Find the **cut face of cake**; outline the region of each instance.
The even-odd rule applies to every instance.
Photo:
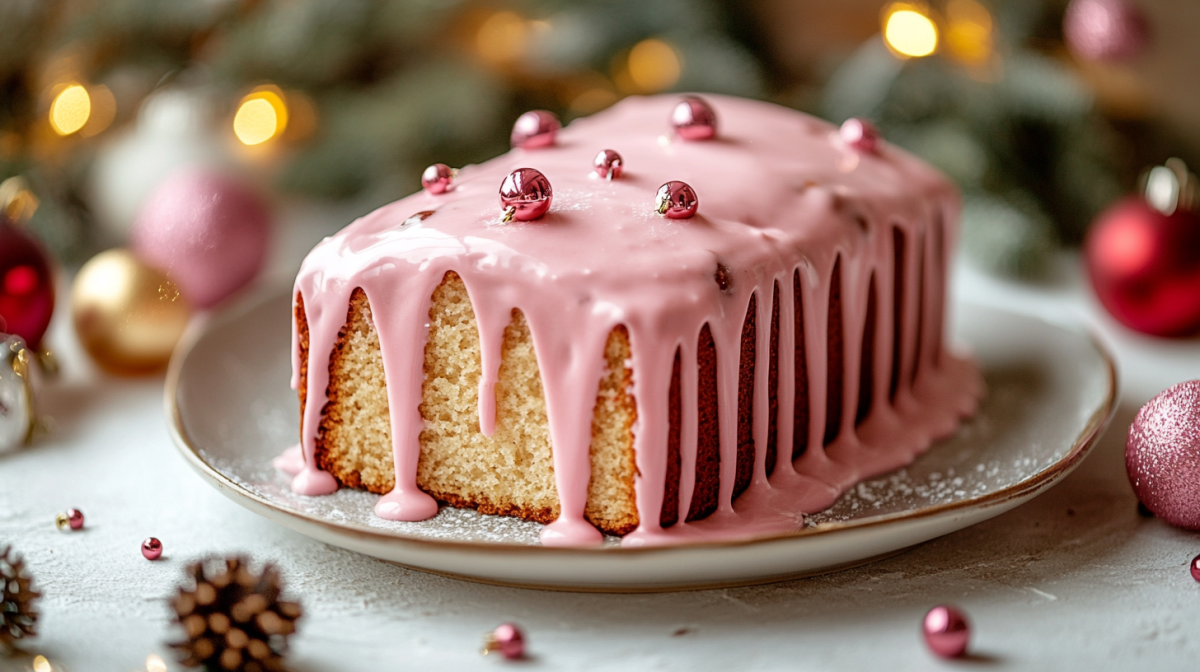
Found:
[[[294,377],[301,404],[301,455],[292,489],[306,495],[328,494],[342,485],[381,494],[375,509],[384,518],[414,521],[434,516],[440,503],[545,523],[543,544],[588,545],[618,534],[626,546],[726,539],[791,532],[858,481],[906,465],[975,410],[983,385],[974,363],[950,352],[944,342],[946,279],[959,210],[956,192],[936,171],[886,142],[847,140],[828,123],[774,105],[722,96],[706,96],[716,134],[677,133],[670,122],[678,97],[633,98],[557,131],[552,142],[518,148],[360,219],[314,248],[295,283]]]

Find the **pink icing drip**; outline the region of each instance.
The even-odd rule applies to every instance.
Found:
[[[378,501],[376,512],[387,519],[418,520],[435,515],[438,504],[416,486],[424,350],[432,292],[448,270],[463,277],[475,312],[481,343],[480,432],[492,435],[501,342],[513,308],[523,311],[532,334],[547,406],[561,516],[541,533],[545,545],[590,545],[602,538],[583,516],[590,476],[591,423],[608,334],[620,324],[630,332],[637,418],[634,434],[638,528],[622,540],[629,546],[734,538],[799,529],[802,513],[822,510],[857,481],[905,465],[974,410],[982,382],[972,363],[942,352],[945,276],[953,231],[937,224],[957,213],[957,199],[948,183],[925,165],[888,145],[862,157],[846,146],[828,124],[767,104],[710,95],[724,124],[720,138],[702,144],[672,141],[664,121],[676,98],[634,98],[562,130],[555,148],[516,151],[459,172],[454,191],[437,197],[422,192],[382,208],[321,243],[307,258],[295,285],[305,304],[310,343],[302,448],[304,465],[292,485],[302,495],[336,490],[335,479],[311,466],[328,378],[328,362],[354,288],[365,291],[380,340],[387,382],[397,487]],[[698,410],[697,337],[707,323],[716,344],[721,465],[718,510],[703,520],[685,522],[695,490]],[[755,449],[752,485],[735,500],[741,331],[751,295],[757,296],[753,434]],[[498,186],[506,174],[525,164],[541,170],[556,189],[554,207],[539,221],[499,225]],[[841,432],[825,447],[828,300],[836,260],[841,266],[844,364]],[[676,349],[681,355],[679,523],[661,527],[669,427],[668,393]],[[792,463],[795,349],[793,272],[800,276],[809,406],[808,449]],[[676,178],[694,186],[704,206],[691,220],[665,220],[652,213],[656,186]],[[891,226],[903,230],[906,247],[898,390],[891,399],[894,276]],[[766,460],[772,300],[779,293],[777,461],[769,478]],[[859,372],[872,274],[877,300],[870,414],[857,426]],[[589,168],[598,147],[620,150],[627,168],[619,181],[596,181]],[[713,276],[718,261],[729,269],[733,284],[722,293]],[[433,216],[401,226],[414,212],[434,211]],[[871,226],[867,235],[855,220],[859,215]]]
[[[291,476],[297,476],[304,468],[304,456],[300,445],[296,444],[284,450],[282,454],[272,460],[272,467]]]

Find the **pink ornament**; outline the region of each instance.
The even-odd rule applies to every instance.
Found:
[[[860,118],[849,118],[840,126],[840,136],[847,145],[860,152],[869,153],[875,152],[878,146],[879,136],[878,130],[868,120]]]
[[[712,138],[716,135],[717,127],[717,120],[715,112],[709,104],[699,97],[689,96],[678,103],[673,110],[671,117],[671,122],[677,135],[686,140],[707,140]]]
[[[1192,577],[1195,581],[1200,582],[1200,555],[1197,555],[1192,561],[1190,567],[1190,572]]]
[[[605,149],[598,153],[594,159],[594,168],[595,172],[599,177],[611,180],[620,177],[623,171],[623,160],[619,153],[610,149]]]
[[[426,168],[422,175],[421,181],[423,188],[431,194],[438,195],[446,192],[450,187],[454,177],[455,171],[445,164],[437,163]]]
[[[1084,60],[1103,61],[1118,61],[1132,58],[1141,55],[1149,41],[1149,25],[1145,15],[1139,7],[1128,0],[1073,0],[1067,8],[1063,20],[1063,29],[1065,41],[1073,53]]]
[[[81,530],[84,526],[84,515],[79,509],[70,508],[65,511],[70,530]]]
[[[1200,530],[1200,379],[1178,384],[1160,393],[1141,408],[1131,425],[1126,444],[1126,469],[1136,495],[1157,517],[1175,526],[1191,530]]]
[[[132,248],[140,259],[164,272],[174,280],[190,304],[201,308],[210,307],[242,288],[257,276],[266,258],[270,234],[270,213],[266,202],[251,188],[233,178],[203,169],[186,169],[172,175],[154,191],[143,206],[132,232]]]
[[[48,258],[41,246],[25,232],[0,214],[0,333],[20,336],[31,349],[37,349],[52,317],[55,301],[54,278]]]
[[[954,658],[962,656],[967,650],[970,634],[970,626],[963,614],[956,608],[946,605],[939,605],[928,612],[923,621],[923,633],[926,644],[936,655],[945,658]]]
[[[524,658],[524,640],[522,630],[515,623],[503,623],[485,637],[485,645],[484,654],[494,651],[498,652],[505,658],[511,660]]]
[[[161,556],[163,548],[161,542],[157,538],[149,537],[142,542],[141,551],[145,558],[152,561],[157,559]]]
[[[698,208],[698,199],[694,190],[684,182],[678,181],[671,181],[662,185],[656,195],[656,213],[671,219],[686,219],[695,215]]]
[[[514,220],[527,221],[539,218],[547,212],[552,202],[552,188],[547,178],[538,170],[530,168],[520,168],[509,174],[502,183],[499,193],[502,206],[505,210],[501,221],[508,222]]]
[[[525,113],[518,118],[514,125],[510,138],[511,146],[515,148],[533,149],[547,147],[553,145],[558,131],[562,126],[554,113],[542,110],[534,110]]]

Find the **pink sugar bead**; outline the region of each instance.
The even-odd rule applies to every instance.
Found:
[[[431,194],[440,194],[445,193],[449,189],[454,177],[454,171],[448,165],[437,163],[426,168],[422,175],[421,180],[423,188]]]
[[[1195,581],[1200,582],[1200,555],[1197,555],[1192,561],[1190,567],[1190,571],[1191,575]]]
[[[558,117],[550,112],[542,110],[534,110],[525,113],[518,118],[514,125],[510,138],[511,146],[515,148],[533,149],[551,146],[555,143],[557,132],[561,127]]]
[[[502,207],[505,208],[505,221],[512,219],[527,221],[539,218],[547,212],[552,202],[553,190],[548,180],[541,172],[531,168],[520,168],[509,174],[502,183],[499,193]]]
[[[524,640],[522,630],[515,623],[504,623],[497,627],[488,638],[488,649],[497,651],[505,658],[511,660],[521,659],[524,655]]]
[[[717,130],[717,118],[714,110],[708,103],[699,97],[689,96],[678,103],[672,111],[671,122],[677,135],[686,140],[707,140],[716,136]]]
[[[161,556],[163,548],[161,542],[157,538],[149,537],[142,542],[141,551],[144,557],[149,560],[156,560]]]
[[[610,149],[606,149],[599,152],[594,159],[594,171],[598,176],[609,180],[619,178],[623,171],[623,160],[619,153]]]
[[[847,145],[861,152],[875,152],[878,146],[879,138],[878,131],[871,122],[861,118],[850,118],[845,121],[840,128],[840,136]]]
[[[75,530],[81,530],[84,526],[84,515],[79,509],[69,508],[66,512],[70,529]]]
[[[923,633],[926,644],[936,655],[946,658],[960,657],[966,652],[970,636],[970,626],[963,614],[953,606],[939,605],[928,612],[923,621]]]
[[[689,218],[695,215],[698,209],[698,198],[694,190],[686,183],[679,181],[671,181],[662,185],[656,194],[656,213],[671,219],[682,219]]]

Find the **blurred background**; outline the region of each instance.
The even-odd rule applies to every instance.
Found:
[[[205,166],[253,186],[272,203],[341,203],[354,215],[419,189],[422,168],[437,161],[458,167],[505,152],[512,121],[524,110],[543,107],[565,121],[602,110],[624,96],[669,91],[721,92],[769,100],[839,122],[854,115],[872,119],[888,139],[925,157],[955,179],[966,194],[965,253],[980,268],[1004,276],[1036,280],[1057,248],[1078,246],[1098,212],[1136,189],[1146,168],[1173,157],[1200,164],[1200,92],[1192,70],[1200,60],[1200,3],[1167,0],[940,0],[931,3],[870,0],[513,0],[5,0],[0,3],[0,180],[19,175],[2,190],[11,219],[21,219],[59,262],[71,268],[109,246],[125,244],[137,215],[158,185],[183,167]],[[331,232],[350,220],[329,221]]]

